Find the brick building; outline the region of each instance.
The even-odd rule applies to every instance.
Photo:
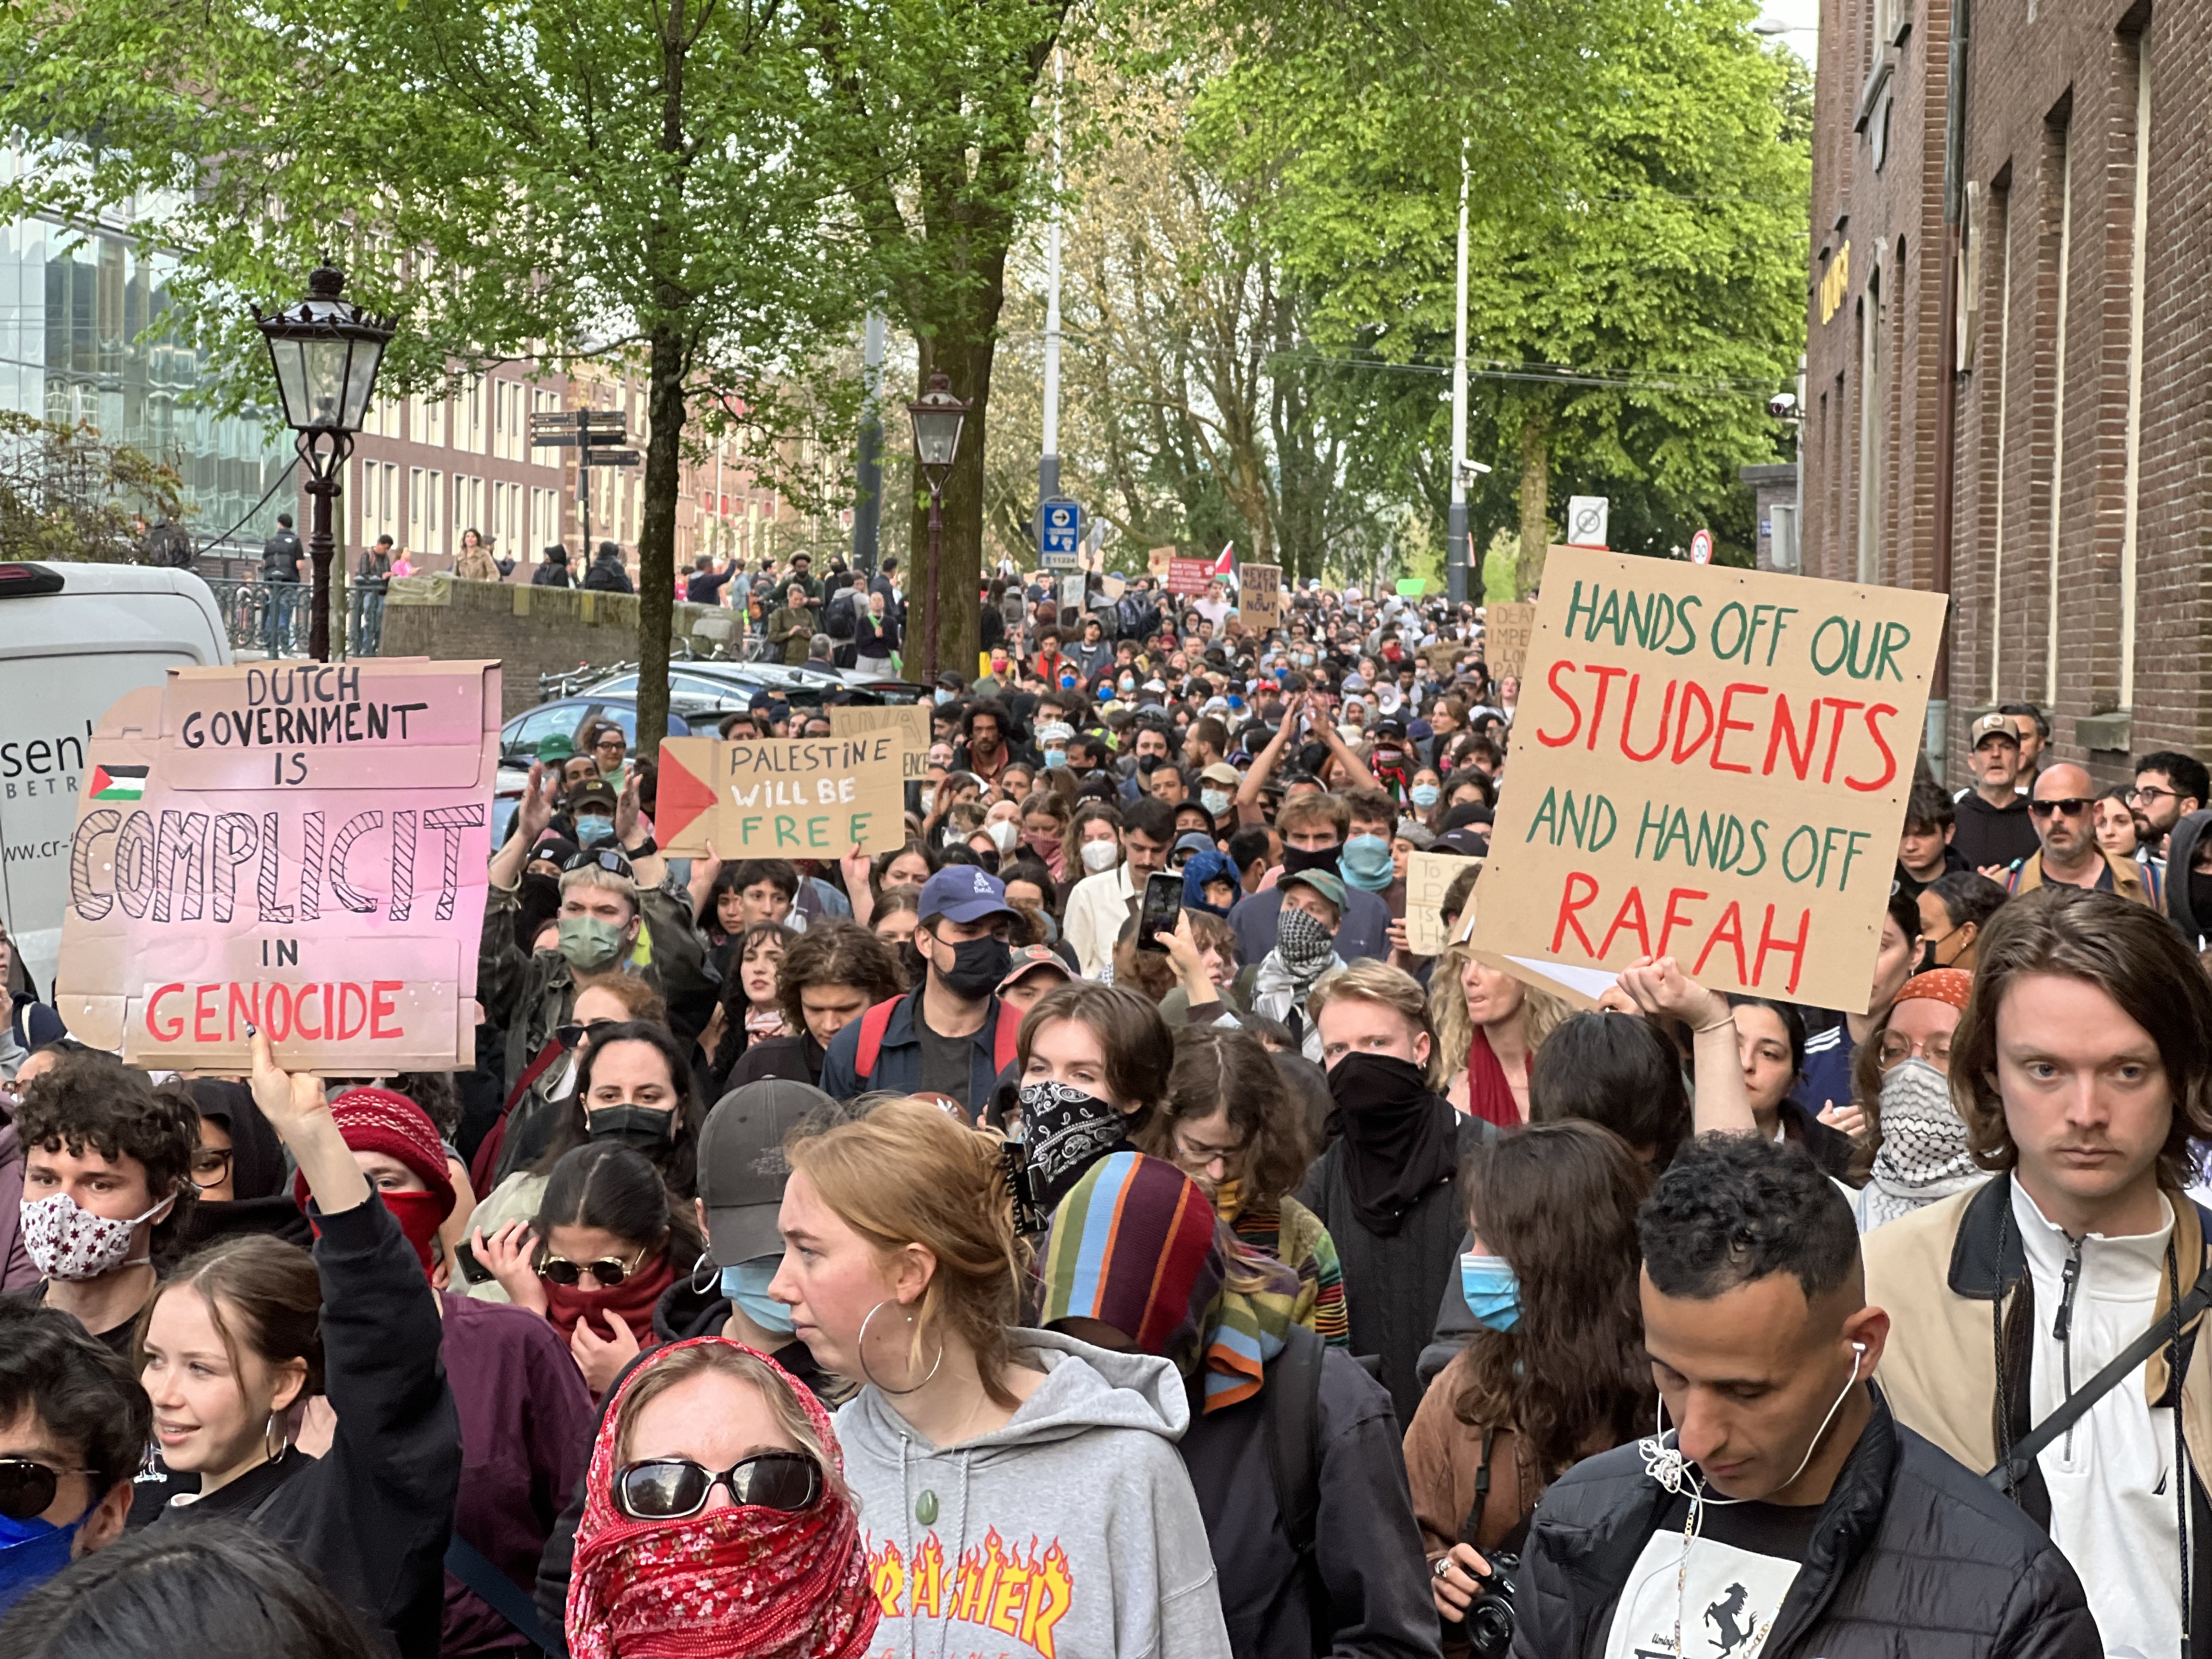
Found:
[[[2197,199],[2212,182],[2202,108],[2212,14],[2137,0],[2017,0],[1972,7],[1960,86],[1954,374],[1942,361],[1947,260],[1944,189],[1954,0],[1833,0],[1823,8],[1815,117],[1806,408],[1803,562],[1808,574],[1927,586],[1942,583],[1945,421],[1950,420],[1948,749],[1954,757],[1971,714],[1996,701],[2031,699],[2051,711],[2057,752],[2087,762],[2101,782],[2129,776],[2128,756],[2160,746],[2212,753],[2204,659],[2212,613],[2202,550],[2211,530],[2202,491],[2211,297],[2198,279]]]

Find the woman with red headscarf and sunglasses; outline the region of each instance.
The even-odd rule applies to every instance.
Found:
[[[573,1659],[859,1659],[874,1634],[881,1614],[831,1419],[810,1393],[768,1358],[727,1339],[708,1336],[665,1346],[632,1367],[613,1392],[592,1449],[566,1607],[565,1631]]]

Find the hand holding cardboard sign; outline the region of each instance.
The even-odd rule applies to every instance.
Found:
[[[311,1074],[287,1073],[276,1065],[268,1034],[256,1028],[249,1037],[252,1064],[251,1087],[255,1103],[295,1159],[318,1206],[325,1215],[349,1211],[367,1201],[371,1191],[367,1179],[344,1141],[330,1108],[322,1079]]]

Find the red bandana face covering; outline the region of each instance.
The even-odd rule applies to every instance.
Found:
[[[874,1633],[881,1609],[871,1590],[855,1508],[827,1480],[821,1498],[806,1511],[787,1512],[757,1506],[724,1506],[686,1520],[641,1522],[625,1516],[614,1502],[615,1444],[623,1396],[651,1367],[684,1348],[727,1340],[708,1336],[666,1346],[633,1370],[604,1415],[589,1468],[586,1505],[579,1527],[565,1622],[572,1659],[858,1659]],[[830,1418],[808,1390],[785,1376],[839,1471],[842,1464]]]

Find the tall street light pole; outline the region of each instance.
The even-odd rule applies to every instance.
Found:
[[[1060,159],[1060,93],[1064,62],[1055,47],[1053,145],[1054,204],[1048,230],[1048,307],[1044,339],[1042,443],[1039,470],[1039,508],[1036,528],[1041,552],[1044,531],[1043,503],[1060,497],[1059,410],[1060,382],[1062,228],[1058,193],[1061,187]]]
[[[335,552],[331,503],[341,487],[341,473],[372,403],[382,356],[395,331],[392,319],[370,313],[341,297],[346,278],[325,259],[309,276],[307,297],[268,314],[252,308],[270,356],[287,424],[295,431],[295,446],[308,476],[303,488],[313,501],[307,550],[312,566],[309,655],[316,660],[329,660],[331,567]]]
[[[922,660],[926,678],[933,684],[939,671],[939,611],[943,531],[942,492],[957,454],[963,423],[970,405],[953,395],[947,375],[933,372],[923,395],[908,406],[918,466],[929,489],[927,561],[923,593]]]
[[[1447,532],[1447,579],[1449,603],[1455,608],[1468,599],[1469,559],[1466,460],[1468,380],[1468,171],[1463,140],[1457,234],[1455,343],[1451,388],[1450,458],[1450,491]]]
[[[854,568],[866,577],[878,568],[882,495],[882,441],[881,381],[885,348],[885,317],[880,310],[871,310],[866,319],[863,343],[864,404],[858,435],[855,501],[853,530],[853,559]]]

